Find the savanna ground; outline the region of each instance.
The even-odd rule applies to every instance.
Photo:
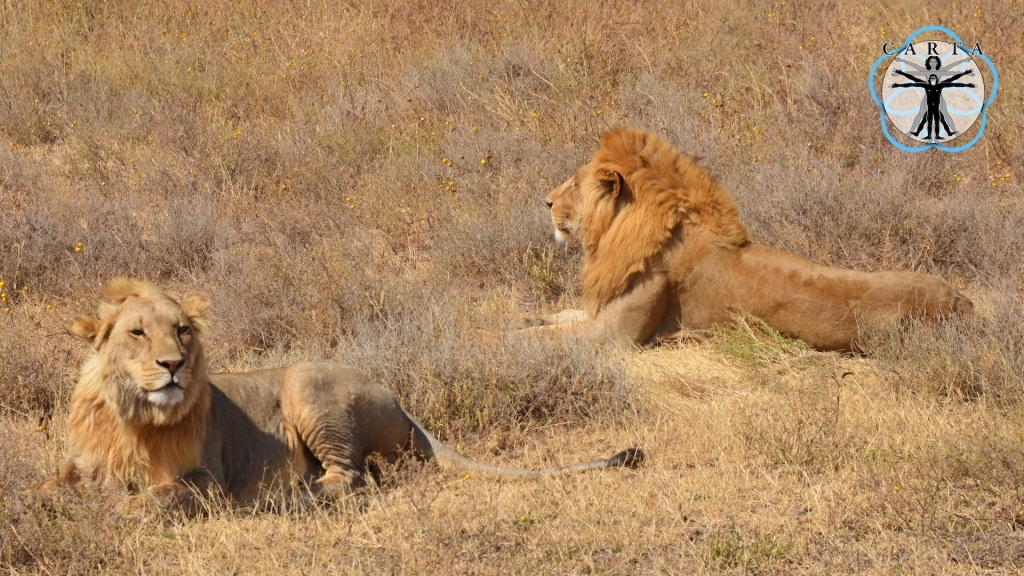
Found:
[[[931,7],[921,2],[530,2],[266,3],[160,2],[7,2],[0,7],[0,392],[0,568],[12,572],[260,573],[567,573],[760,572],[975,573],[1024,569],[1024,268],[1022,17],[1021,0]],[[648,449],[644,468],[509,485],[475,481],[412,465],[391,472],[383,485],[332,506],[291,515],[217,510],[201,522],[123,522],[110,512],[118,494],[100,492],[38,508],[21,497],[53,471],[62,454],[66,406],[86,347],[68,333],[72,317],[94,311],[101,284],[115,274],[149,278],[177,294],[201,292],[214,302],[206,344],[215,370],[237,370],[316,358],[349,362],[373,374],[434,432],[465,454],[490,462],[531,467],[600,457],[632,444]],[[747,323],[712,335],[706,343],[596,352],[579,344],[483,346],[466,337],[467,330],[520,327],[524,316],[579,304],[580,249],[554,245],[542,196],[588,158],[602,131],[620,123],[652,130],[705,161],[736,198],[755,240],[837,266],[923,271],[945,277],[975,301],[978,317],[932,327],[908,326],[871,344],[865,357],[814,353]],[[950,26],[970,45],[979,40],[1000,71],[1001,85],[980,144],[961,154],[899,152],[883,139],[864,80],[882,45],[926,24]]]

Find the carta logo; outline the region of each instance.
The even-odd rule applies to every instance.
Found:
[[[968,47],[950,30],[936,25],[915,30],[901,47],[892,42],[883,43],[882,54],[873,64],[869,77],[869,89],[874,100],[881,109],[880,117],[883,133],[894,146],[908,152],[920,152],[933,147],[949,152],[962,151],[975,144],[982,136],[986,122],[986,109],[994,98],[998,87],[998,75],[991,61],[984,55],[980,41]],[[915,42],[914,38],[926,32],[940,32],[948,36],[947,40],[928,40]],[[991,89],[986,98],[986,82],[978,63],[986,64],[991,80]],[[881,85],[880,97],[875,87],[877,70],[886,59],[890,61],[878,81]],[[904,137],[902,142],[891,133],[890,125]]]

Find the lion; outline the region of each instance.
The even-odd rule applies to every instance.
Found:
[[[573,332],[586,339],[648,345],[692,335],[728,323],[738,315],[754,316],[785,336],[801,340],[818,351],[858,351],[858,340],[868,330],[877,330],[911,316],[931,318],[950,313],[971,314],[974,304],[937,276],[910,272],[863,272],[825,266],[786,252],[752,243],[733,199],[698,162],[650,133],[620,127],[607,132],[591,161],[546,196],[557,242],[578,238],[584,249],[582,311],[568,310],[545,320],[548,325],[525,329],[516,333]]]
[[[130,512],[164,510],[193,515],[201,512],[204,497],[219,493],[240,506],[254,506],[271,491],[304,490],[304,501],[347,494],[364,484],[368,457],[392,462],[409,447],[422,458],[435,460],[442,468],[494,479],[536,478],[603,468],[638,465],[645,456],[639,448],[626,450],[606,459],[562,467],[527,470],[491,466],[465,459],[438,441],[401,407],[392,393],[357,370],[338,363],[303,363],[281,368],[249,372],[209,374],[200,336],[206,329],[203,316],[210,304],[195,294],[179,302],[149,282],[116,277],[102,289],[111,302],[100,304],[99,319],[76,317],[72,330],[92,345],[72,397],[68,425],[67,454],[57,470],[40,488],[44,493],[63,485],[79,489],[102,484],[130,487],[133,482],[145,482],[140,494],[124,498],[118,506]]]

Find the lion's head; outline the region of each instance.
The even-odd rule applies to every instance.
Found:
[[[578,170],[574,176],[546,196],[557,237],[562,242],[569,236],[579,237],[584,247],[583,297],[586,310],[592,316],[607,302],[627,289],[634,276],[645,271],[648,261],[668,243],[678,225],[687,224],[699,226],[716,235],[720,244],[729,247],[737,247],[749,242],[749,235],[740,220],[737,206],[731,197],[693,157],[682,154],[669,144],[653,135],[639,130],[620,128],[604,133],[601,148],[595,152],[590,162]]]
[[[209,402],[205,359],[198,335],[202,327],[202,316],[210,304],[200,297],[193,295],[178,303],[151,283],[118,277],[103,287],[103,293],[113,302],[100,304],[98,320],[87,317],[76,317],[72,330],[92,344],[94,352],[82,369],[82,383],[98,388],[96,392],[114,412],[120,421],[131,426],[164,426],[176,424],[199,404]]]
[[[584,204],[583,186],[589,181],[589,164],[582,167],[571,177],[548,194],[545,200],[550,210],[556,240],[561,243],[568,242],[572,237],[577,237],[581,226]]]

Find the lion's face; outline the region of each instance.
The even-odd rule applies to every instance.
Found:
[[[588,164],[579,169],[574,175],[547,195],[546,201],[551,211],[555,237],[558,242],[564,243],[577,236],[582,222],[584,203],[584,196],[583,191],[589,179],[590,171],[590,165]]]
[[[96,350],[96,369],[101,370],[100,379],[104,386],[103,393],[124,422],[137,425],[163,425],[176,423],[196,402],[205,383],[205,363],[196,331],[196,323],[208,304],[194,295],[180,304],[162,293],[136,289],[117,304],[103,306],[100,321],[82,317],[75,320],[74,331],[92,342]]]

